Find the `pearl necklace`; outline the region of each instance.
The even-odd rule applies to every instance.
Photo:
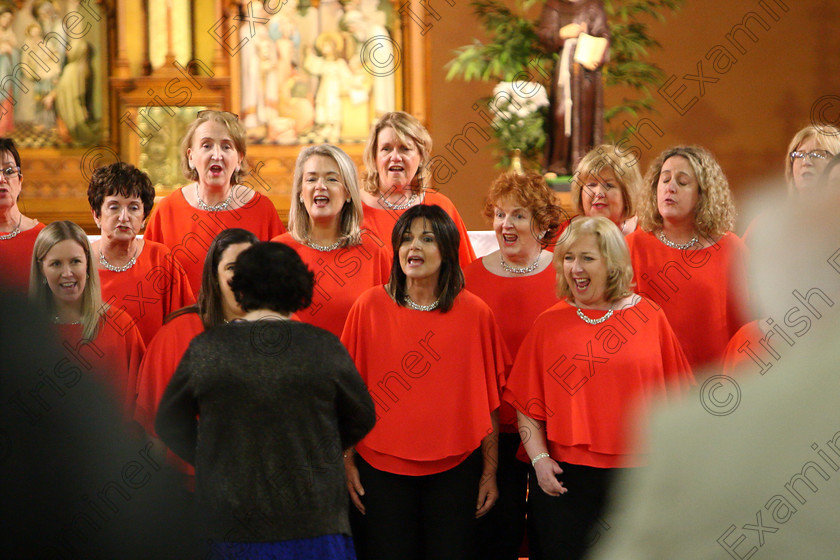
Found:
[[[22,220],[23,215],[21,213],[17,226],[12,231],[7,234],[0,235],[0,240],[8,240],[13,238],[17,236],[20,232],[20,227]]]
[[[136,249],[134,254],[127,264],[121,267],[117,267],[109,263],[105,257],[102,251],[100,249],[99,256],[99,263],[106,269],[110,271],[119,273],[124,272],[128,270],[133,267],[136,262],[138,252]]]
[[[500,260],[502,268],[506,271],[510,273],[517,274],[526,274],[532,272],[538,268],[541,257],[541,253],[537,258],[531,265],[522,268],[514,267],[507,264],[500,252]]]
[[[307,236],[305,241],[306,245],[318,251],[323,252],[330,252],[338,248],[341,243],[340,239],[331,245],[327,246],[320,245],[314,242]]]
[[[683,244],[679,244],[675,243],[670,240],[665,236],[664,231],[660,231],[658,235],[659,240],[668,246],[675,249],[684,250],[688,249],[698,242],[698,238],[694,235],[687,243]]]
[[[421,197],[417,193],[413,193],[409,198],[408,201],[402,204],[395,204],[388,201],[386,197],[380,195],[380,199],[383,204],[392,210],[404,210],[409,208],[415,204],[415,202]],[[423,193],[423,199],[425,194]]]
[[[593,325],[601,324],[612,316],[614,310],[609,309],[605,315],[598,319],[592,319],[585,315],[582,311],[580,307],[577,307],[577,313],[578,317],[588,324]]]
[[[196,198],[199,209],[209,212],[215,212],[228,210],[232,201],[233,193],[232,187],[227,198],[220,203],[213,205],[206,204],[200,197],[198,184],[196,182]]]
[[[410,308],[414,310],[421,311],[432,311],[436,309],[439,305],[439,299],[428,305],[420,305],[416,303],[412,300],[407,293],[404,298],[406,305]]]

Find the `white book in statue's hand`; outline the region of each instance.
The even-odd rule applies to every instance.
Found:
[[[582,65],[589,70],[594,70],[601,64],[609,44],[607,38],[593,36],[585,33],[581,33],[578,38],[575,50],[574,61]]]

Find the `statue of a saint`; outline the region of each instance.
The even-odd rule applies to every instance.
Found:
[[[561,175],[569,175],[574,166],[591,147],[603,143],[603,84],[601,68],[608,56],[610,36],[602,0],[547,0],[542,11],[537,32],[544,49],[560,53],[550,87],[550,109],[547,121],[548,137],[545,150],[545,170]]]

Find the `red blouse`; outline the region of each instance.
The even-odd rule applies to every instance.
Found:
[[[26,294],[29,289],[29,282],[34,244],[38,234],[46,225],[39,223],[32,228],[22,232],[13,238],[5,240],[0,240],[0,287]]]
[[[758,374],[764,375],[779,361],[787,350],[795,345],[796,340],[779,326],[769,329],[766,334],[760,327],[760,321],[751,321],[740,328],[732,338],[726,348],[723,363],[723,374],[728,375]],[[768,326],[773,323],[770,318]]]
[[[501,277],[487,270],[480,258],[464,269],[467,289],[472,293],[479,296],[493,311],[507,348],[511,356],[515,357],[522,342],[537,316],[550,307],[558,302],[555,291],[556,271],[552,265],[536,275],[516,277]],[[515,410],[507,403],[503,402],[500,408],[500,430],[514,433],[518,431]]]
[[[133,267],[123,272],[116,272],[105,269],[99,269],[103,301],[111,305],[111,309],[125,311],[134,319],[145,343],[149,344],[157,331],[161,328],[164,319],[169,313],[196,302],[185,271],[171,256],[170,250],[162,244],[145,240],[144,246]]]
[[[194,295],[199,292],[204,261],[211,242],[223,230],[233,228],[242,228],[253,232],[260,240],[267,241],[286,231],[272,203],[267,197],[255,192],[251,200],[243,207],[228,211],[209,212],[194,208],[187,202],[181,188],[159,202],[149,220],[144,238],[166,245],[186,271]]]
[[[361,293],[371,287],[388,283],[391,265],[390,256],[381,241],[367,230],[362,230],[362,244],[326,252],[319,251],[294,240],[291,233],[286,233],[271,240],[283,243],[294,248],[305,264],[315,273],[315,285],[313,293],[312,303],[308,308],[298,311],[297,315],[300,320],[327,330],[340,337],[348,314],[351,307]]]
[[[170,380],[193,338],[205,330],[200,315],[196,312],[189,312],[172,319],[162,326],[149,344],[139,371],[137,386],[137,400],[134,415],[134,419],[141,424],[148,434],[157,437],[154,426],[159,403]],[[194,468],[168,450],[167,455],[168,461],[182,472],[194,477]]]
[[[423,204],[440,206],[453,220],[458,230],[460,236],[459,253],[459,261],[462,269],[466,268],[476,257],[469,238],[467,229],[461,217],[453,203],[445,196],[433,190],[428,190],[425,195]],[[391,259],[393,258],[391,236],[394,226],[399,218],[406,210],[397,210],[377,208],[363,204],[364,219],[363,226],[369,229],[381,239]]]
[[[660,397],[678,398],[694,381],[690,366],[663,312],[643,298],[637,305],[613,312],[613,316],[599,325],[590,325],[577,316],[577,308],[560,301],[537,318],[521,346],[504,391],[504,400],[529,417],[544,422],[549,451],[554,460],[575,464],[603,468],[632,467],[642,464],[641,450],[630,450],[626,432],[639,417],[644,417],[651,404]],[[603,311],[581,310],[593,320],[605,315]]]
[[[377,417],[376,427],[355,447],[359,454],[376,469],[403,475],[424,475],[442,472],[456,466],[481,445],[482,439],[492,431],[491,412],[499,406],[498,383],[510,362],[491,309],[476,296],[466,291],[459,294],[452,309],[447,313],[418,311],[396,305],[383,287],[374,287],[363,293],[351,309],[341,339],[352,357],[374,400]]]
[[[137,394],[137,382],[140,366],[145,350],[144,342],[132,318],[123,313],[113,313],[110,309],[101,322],[96,336],[92,341],[86,342],[82,340],[82,324],[65,324],[57,325],[58,334],[70,362],[83,372],[93,372],[103,380],[113,391],[128,419],[132,418]]]
[[[651,233],[639,229],[625,238],[630,251],[636,285],[636,292],[661,306],[682,345],[688,359],[694,369],[719,363],[722,358],[727,344],[736,331],[747,321],[745,288],[746,268],[746,251],[743,242],[731,232],[726,233],[715,245],[699,250],[679,250],[667,246]]]

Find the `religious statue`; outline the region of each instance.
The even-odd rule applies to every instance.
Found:
[[[573,167],[591,147],[603,143],[603,85],[601,68],[608,58],[610,35],[602,0],[547,0],[541,14],[537,31],[541,43],[546,50],[560,53],[551,82],[549,116],[547,120],[548,137],[545,148],[546,170],[560,175],[570,175]]]

